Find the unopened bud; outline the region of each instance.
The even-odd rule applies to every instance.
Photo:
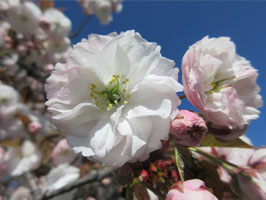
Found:
[[[41,131],[42,127],[42,125],[38,122],[31,122],[28,126],[28,131],[31,133],[36,133],[40,131]]]
[[[173,120],[171,124],[170,133],[176,137],[178,143],[185,146],[198,146],[206,131],[207,131],[207,127],[205,122],[201,117],[194,113],[186,110],[180,110],[178,116]]]

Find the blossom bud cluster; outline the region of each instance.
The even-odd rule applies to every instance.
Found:
[[[21,90],[27,87],[31,88],[31,91],[36,91],[32,94],[36,93],[40,96],[34,95],[28,95],[32,96],[39,101],[44,99],[43,92],[43,84],[51,68],[50,66],[60,61],[63,62],[65,58],[66,53],[70,47],[70,41],[68,37],[71,27],[71,21],[60,11],[54,8],[50,8],[42,9],[34,3],[30,1],[15,0],[4,0],[0,2],[0,64],[2,69],[1,74],[3,81]]]
[[[17,138],[20,137],[29,139],[29,133],[34,134],[43,132],[48,131],[50,125],[47,120],[45,120],[42,116],[34,114],[29,108],[29,107],[24,104],[20,102],[20,97],[18,93],[15,89],[8,85],[0,84],[0,92],[1,90],[0,97],[0,140]]]
[[[50,123],[41,116],[33,113],[28,106],[20,102],[20,97],[18,93],[15,89],[8,85],[0,84],[0,140],[1,144],[0,151],[0,180],[3,181],[11,177],[15,180],[22,175],[34,170],[42,169],[42,163],[46,156],[42,149],[43,142],[37,142],[38,140],[43,141],[43,139],[47,133],[54,130]],[[53,192],[79,179],[80,169],[69,164],[75,159],[76,155],[72,149],[69,146],[66,140],[67,139],[59,140],[52,150],[52,155],[47,154],[52,158],[54,168],[51,169],[47,175],[31,181],[34,181],[38,188],[42,193],[46,193]],[[3,194],[11,199],[15,200],[27,198],[28,199],[34,199],[29,189],[22,183],[23,186],[13,190],[6,190]],[[73,192],[68,194],[68,196],[73,196]]]
[[[33,170],[40,166],[41,162],[41,152],[37,145],[32,141],[32,138],[38,138],[42,134],[52,129],[50,123],[41,116],[33,113],[26,105],[20,102],[20,97],[18,93],[15,89],[8,85],[0,84],[0,141],[10,141],[10,145],[5,145],[8,147],[1,147],[0,156],[0,178],[4,178],[8,176],[17,176],[21,175],[26,172]]]

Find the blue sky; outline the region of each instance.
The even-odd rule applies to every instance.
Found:
[[[79,42],[82,38],[86,38],[89,33],[106,34],[114,31],[119,32],[134,29],[142,35],[148,41],[158,43],[162,48],[162,55],[175,61],[177,66],[180,67],[182,58],[188,47],[208,34],[211,37],[229,36],[235,42],[238,54],[250,60],[253,66],[258,70],[260,75],[257,81],[261,88],[261,94],[264,100],[266,99],[266,7],[266,1],[164,1],[139,1],[135,0],[127,1],[123,2],[123,9],[121,13],[113,15],[114,20],[108,26],[100,25],[95,16],[91,19],[86,27],[77,37],[72,40],[73,44]],[[252,141],[255,146],[266,145],[266,107],[260,108],[261,114],[259,119],[252,121],[247,132],[247,135]],[[66,8],[65,13],[71,20],[73,24],[73,30],[76,30],[85,18],[82,14],[82,10],[75,0],[61,1],[63,0],[56,0],[56,7]],[[180,109],[193,109],[187,101],[183,101]]]

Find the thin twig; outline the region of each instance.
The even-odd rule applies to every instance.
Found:
[[[113,169],[111,168],[105,168],[105,169],[98,171],[94,171],[89,174],[88,175],[83,177],[74,183],[63,188],[58,190],[51,193],[45,193],[40,200],[46,200],[50,199],[54,197],[70,191],[74,189],[83,185],[95,182],[100,181],[105,178],[111,175],[113,171]]]
[[[179,99],[181,99],[181,100],[186,98],[186,95],[184,94],[182,95],[181,96],[180,94]]]
[[[91,15],[88,15],[80,26],[74,33],[70,34],[69,38],[72,39],[79,35],[80,33],[85,27],[88,23],[91,18]]]

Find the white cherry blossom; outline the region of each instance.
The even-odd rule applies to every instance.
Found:
[[[60,11],[54,8],[48,8],[44,13],[42,19],[43,20],[48,24],[49,28],[49,33],[51,36],[52,37],[58,38],[65,37],[69,34],[70,30],[71,30],[72,24],[69,18],[68,18]]]
[[[73,183],[74,182],[79,178],[80,174],[80,169],[74,166],[73,166],[66,164],[62,164],[52,169],[45,178],[45,193],[49,194],[50,193],[68,185]]]
[[[121,11],[122,9],[122,0],[78,0],[81,5],[86,13],[86,14],[91,15],[95,14],[100,21],[101,24],[107,24],[111,22],[113,18],[112,17],[112,13],[115,12],[117,13]]]
[[[19,176],[28,171],[33,170],[40,166],[41,162],[41,153],[35,144],[28,140],[25,140],[20,147],[10,147],[5,155],[9,158],[8,165],[9,172],[11,176]]]
[[[39,20],[42,14],[40,8],[32,2],[28,2],[28,1],[20,5],[21,6],[15,7],[13,8],[9,11],[7,20],[11,25],[13,30],[25,34],[31,33],[31,34],[35,32],[39,25]]]
[[[148,42],[133,30],[119,34],[113,33],[106,36],[96,35],[90,35],[88,40],[83,39],[81,43],[78,43],[70,53],[66,64],[57,64],[54,71],[47,81],[46,89],[48,98],[46,104],[52,115],[51,120],[62,132],[76,152],[81,152],[85,156],[111,166],[118,167],[129,161],[144,160],[148,158],[150,152],[158,149],[162,146],[161,141],[168,139],[170,121],[177,115],[177,107],[181,102],[175,93],[184,89],[177,81],[178,68],[173,68],[175,62],[161,56],[158,44]]]

